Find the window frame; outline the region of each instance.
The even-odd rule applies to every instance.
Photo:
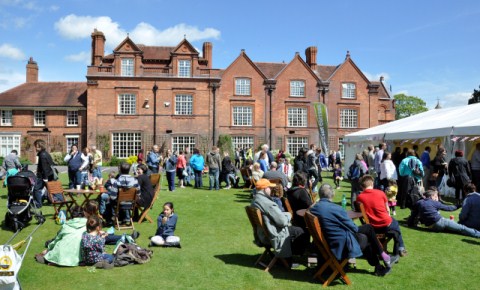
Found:
[[[70,152],[71,146],[75,144],[81,148],[79,142],[80,144],[80,135],[65,135],[65,138],[66,150],[67,148],[66,152]],[[76,143],[73,143],[69,144],[69,140],[71,139],[75,139],[77,140]]]
[[[189,116],[193,115],[193,105],[194,99],[192,94],[184,93],[176,93],[174,99],[174,115],[179,116]],[[187,99],[189,96],[190,100]],[[181,99],[181,98],[185,98],[186,99]]]
[[[1,110],[0,122],[1,126],[13,126],[13,111],[11,110]],[[9,122],[4,122],[4,120],[6,120],[9,119]],[[5,116],[6,113],[9,113],[9,116]]]
[[[33,120],[34,126],[38,127],[42,127],[46,126],[46,111],[44,110],[34,110],[34,116]],[[43,116],[38,116],[41,112]],[[37,122],[40,120],[41,121],[42,118],[43,120],[43,122]]]
[[[132,93],[119,93],[117,97],[117,104],[118,108],[117,110],[117,114],[122,115],[136,115],[137,113],[137,98],[136,94]],[[125,100],[126,96],[130,98],[130,100]],[[131,102],[130,103],[127,107],[127,102]]]
[[[290,83],[290,97],[305,97],[305,88],[306,84],[304,80],[291,80]],[[295,86],[295,84],[302,84],[299,86]]]
[[[348,108],[341,108],[339,111],[339,119],[340,125],[339,123],[339,128],[344,129],[354,129],[358,128],[358,122],[359,124],[358,115],[358,109]],[[354,118],[355,124],[353,124],[353,119],[350,118]],[[355,112],[355,114],[350,115],[350,113],[352,113]],[[345,114],[348,113],[347,115]]]
[[[286,145],[285,147],[288,153],[289,152],[292,156],[296,156],[297,155],[300,148],[308,148],[308,144],[309,138],[308,136],[286,136]],[[290,149],[293,147],[291,147],[292,145],[295,149],[296,148],[295,152],[291,152]],[[306,140],[303,142],[299,142],[299,140]],[[298,142],[292,142],[292,141],[294,139]]]
[[[78,127],[79,125],[79,118],[78,110],[67,110],[66,113],[66,126],[69,127]],[[69,116],[69,114],[73,114],[75,116]],[[69,121],[73,120],[74,122],[72,123]]]
[[[307,128],[308,126],[308,109],[305,107],[288,107],[287,110],[287,127],[298,128]],[[297,110],[297,112],[289,112],[292,110]]]
[[[355,99],[357,98],[356,93],[356,84],[352,82],[344,82],[346,83],[342,83],[342,99]],[[353,88],[350,87],[350,88],[347,86],[353,86]]]
[[[181,59],[179,60],[178,61],[178,77],[184,77],[186,78],[191,77],[192,73],[192,61],[189,59]],[[183,64],[187,64],[188,62],[188,66],[182,65]]]
[[[17,150],[19,158],[21,154],[21,135],[17,134],[0,134],[0,156],[6,157],[12,150]],[[11,138],[11,140],[7,139]],[[8,142],[3,142],[6,141]]]
[[[178,135],[176,136],[172,136],[171,140],[171,144],[172,152],[179,152],[180,150],[184,150],[187,146],[191,149],[196,147],[196,137],[191,135]],[[180,142],[179,139],[184,139]]]
[[[254,136],[246,135],[235,135],[237,136],[232,136],[232,143],[233,149],[239,148],[244,149],[253,148],[254,146]],[[242,140],[237,140],[240,139]]]
[[[111,132],[112,155],[122,159],[137,155],[140,149],[142,149],[142,133],[137,131],[129,131],[125,132]],[[131,149],[126,147],[131,146]],[[116,147],[120,145],[120,148]],[[122,152],[124,154],[118,154]]]
[[[232,126],[239,127],[249,127],[253,126],[253,115],[254,117],[253,111],[254,111],[252,106],[242,105],[235,105],[237,106],[232,106]],[[241,107],[242,111],[243,112],[236,112],[236,109],[240,109]],[[243,111],[246,109],[250,110],[250,112]],[[241,121],[240,123],[236,123],[236,121]]]
[[[121,76],[127,77],[131,77],[135,75],[135,71],[134,58],[130,58],[122,58],[121,61]],[[127,63],[128,62],[130,63]]]
[[[252,82],[251,78],[239,77],[237,78],[235,78],[235,80],[234,85],[235,83],[234,91],[234,95],[239,96],[251,96],[252,94],[251,89],[252,91]],[[240,83],[243,81],[245,81],[245,83]]]

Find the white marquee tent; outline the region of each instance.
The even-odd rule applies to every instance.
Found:
[[[432,143],[437,144],[442,143],[449,153],[449,158],[454,149],[466,150],[466,157],[471,155],[475,143],[480,140],[480,103],[477,104],[439,109],[435,109],[409,117],[346,135],[344,139],[345,153],[345,167],[349,166],[352,162],[356,153],[360,153],[370,144],[377,145],[384,140],[388,145],[388,150],[393,151],[394,147],[398,146],[411,148],[413,144],[417,144],[421,150],[420,155],[424,146],[432,146],[432,154],[436,153],[435,149]]]

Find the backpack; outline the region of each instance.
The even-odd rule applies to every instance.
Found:
[[[424,173],[420,170],[418,162],[413,158],[412,157],[409,161],[409,167],[411,170],[414,176],[419,177],[423,177]]]
[[[347,175],[347,176],[349,180],[353,180],[358,179],[363,175],[361,169],[360,171],[360,167],[354,162],[349,168]]]
[[[144,264],[150,261],[153,254],[154,253],[150,250],[142,248],[135,244],[127,240],[126,243],[122,242],[119,242],[116,247],[114,253],[115,254],[114,265],[117,267],[125,266],[131,264]]]

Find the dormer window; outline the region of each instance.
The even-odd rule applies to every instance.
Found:
[[[181,77],[190,77],[191,75],[191,61],[189,60],[179,60],[178,63],[178,76]]]
[[[132,58],[123,58],[121,61],[121,75],[124,76],[134,76],[134,59]]]

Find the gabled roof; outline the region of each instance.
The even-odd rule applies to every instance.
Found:
[[[288,63],[286,67],[281,70],[276,77],[278,77],[282,72],[286,70],[287,67],[291,65],[294,61],[299,61],[312,76],[318,81],[320,81],[319,77],[310,67],[300,56],[299,53],[296,53],[293,59]]]
[[[137,52],[141,51],[139,47],[127,36],[113,51],[119,51],[123,48],[128,45],[131,49],[132,51]]]
[[[182,46],[187,48],[189,52],[187,53],[196,54],[198,55],[199,53],[192,44],[185,39],[184,39],[174,48],[173,52],[182,54],[186,53],[185,51],[181,51]]]
[[[389,91],[385,86],[385,83],[381,81],[372,81],[371,84],[378,85],[379,85],[378,97],[381,98],[391,98]]]
[[[244,50],[242,50],[239,56],[224,70],[223,69],[222,77],[225,72],[226,72],[236,63],[242,58],[244,58],[260,75],[263,79],[268,79],[264,72],[247,56],[247,55]]]
[[[275,79],[276,77],[287,65],[286,63],[276,63],[258,62],[254,62],[254,63],[263,73],[267,78],[271,79]]]
[[[333,75],[336,70],[340,65],[335,66],[329,65],[317,65],[317,73],[322,80],[327,80]]]
[[[0,107],[86,107],[87,95],[87,86],[86,82],[39,82],[37,83],[25,83],[4,92],[0,94]]]
[[[371,83],[370,81],[365,75],[358,67],[353,61],[350,57],[350,52],[348,51],[344,62],[337,67],[330,76],[327,80],[330,80],[336,73],[338,71],[344,66],[348,63],[352,65],[353,67],[365,81],[367,83]]]

